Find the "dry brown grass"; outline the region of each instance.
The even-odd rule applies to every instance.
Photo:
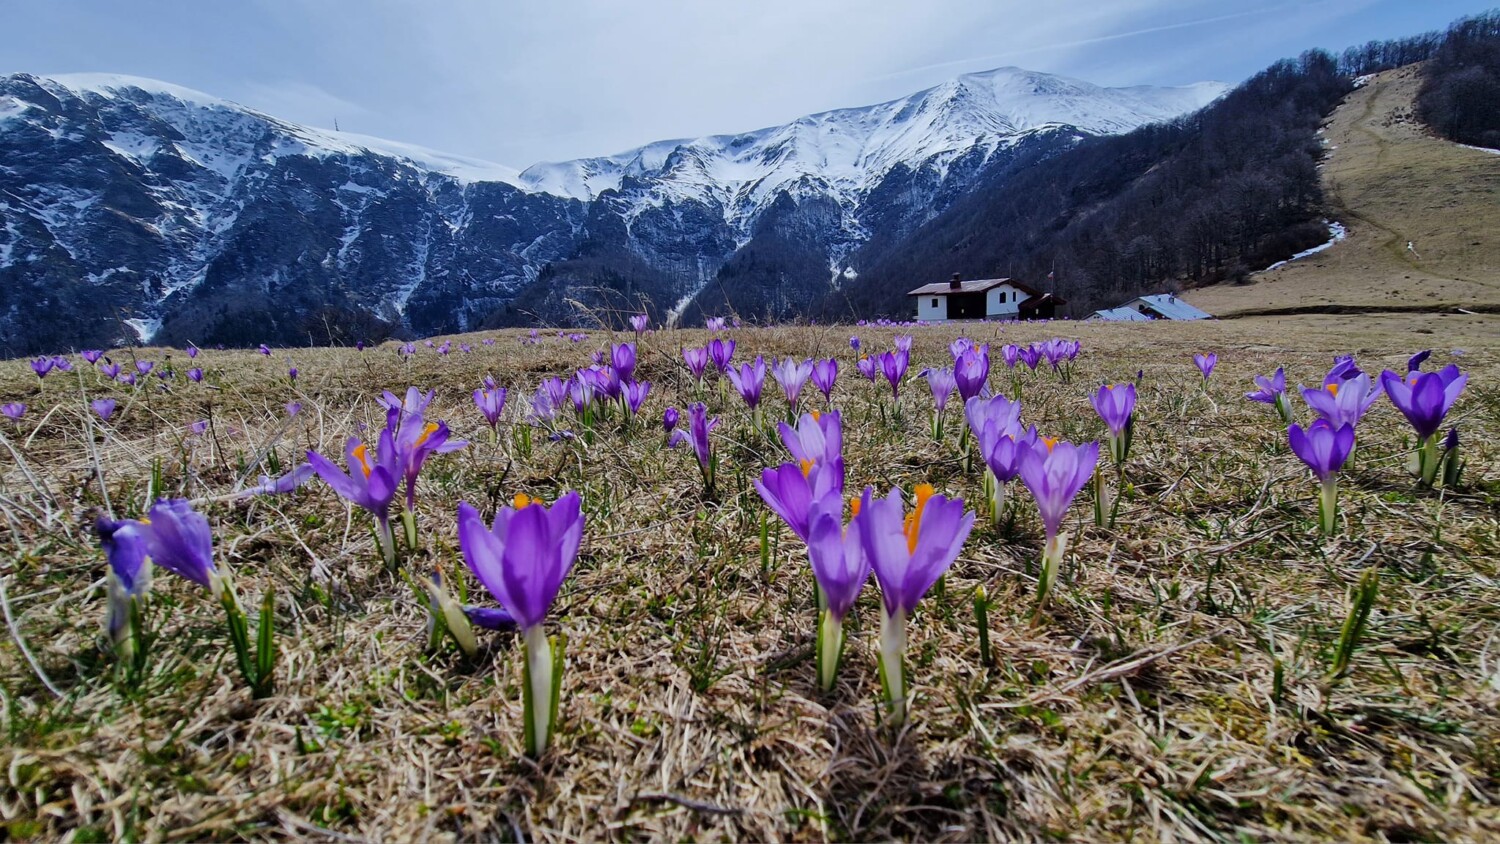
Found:
[[[1500,155],[1467,148],[1432,136],[1412,116],[1412,102],[1420,83],[1420,67],[1413,66],[1378,74],[1368,84],[1354,91],[1330,118],[1324,135],[1331,149],[1323,167],[1323,181],[1333,217],[1349,227],[1346,240],[1321,253],[1254,277],[1253,285],[1220,285],[1186,293],[1187,300],[1213,314],[1226,315],[1270,309],[1342,306],[1431,309],[1500,304]]]
[[[1072,384],[1045,375],[1025,384],[1026,419],[1057,435],[1089,439],[1102,431],[1085,398],[1092,384],[1144,374],[1130,497],[1116,530],[1091,526],[1087,491],[1074,507],[1071,558],[1047,625],[1027,626],[1040,529],[1025,492],[1014,532],[977,527],[942,590],[929,595],[911,625],[912,722],[899,736],[876,727],[875,587],[862,596],[837,690],[816,692],[811,579],[799,544],[782,528],[762,569],[753,473],[784,458],[775,440],[753,432],[737,400],[722,405],[720,498],[704,502],[690,453],[665,449],[660,431],[601,432],[595,443],[539,441],[529,460],[490,442],[468,395],[487,371],[512,388],[512,415],[541,376],[576,369],[606,337],[522,347],[513,333],[473,354],[399,362],[392,349],[292,351],[303,378],[288,386],[283,358],[212,350],[203,356],[220,389],[176,381],[169,392],[132,397],[65,374],[37,382],[20,361],[0,365],[0,397],[33,406],[20,425],[1,419],[0,510],[11,634],[0,648],[4,741],[0,814],[8,838],[390,840],[477,839],[645,839],[1492,840],[1500,834],[1498,621],[1500,348],[1495,317],[1304,318],[1194,324],[977,326],[976,340],[1030,342],[1061,332],[1085,344]],[[554,627],[570,637],[556,748],[537,764],[521,757],[518,641],[490,634],[477,660],[425,651],[425,619],[406,586],[382,572],[362,521],[317,481],[289,497],[208,506],[220,560],[233,566],[247,597],[275,586],[283,656],[273,697],[252,702],[226,654],[219,614],[204,595],[163,573],[157,582],[151,674],[137,691],[117,688],[100,637],[103,562],[86,527],[103,502],[85,432],[82,392],[122,395],[121,412],[96,438],[97,462],[116,513],[139,511],[154,457],[163,460],[170,494],[206,499],[232,490],[258,456],[337,447],[357,423],[379,424],[374,394],[412,383],[438,388],[434,411],[475,445],[429,463],[421,489],[425,549],[409,566],[459,568],[453,523],[456,501],[579,489],[589,519],[583,555],[556,608]],[[1432,345],[1443,364],[1457,345],[1473,381],[1455,413],[1464,431],[1470,469],[1463,489],[1420,493],[1404,470],[1406,425],[1383,399],[1363,424],[1337,540],[1316,538],[1314,487],[1268,408],[1241,399],[1251,376],[1285,364],[1292,382],[1318,380],[1335,352],[1356,352],[1365,368],[1400,367],[1410,351]],[[880,424],[876,390],[851,370],[845,327],[732,331],[745,354],[838,354],[851,484],[926,482],[976,501],[980,478],[926,432],[930,399],[921,381],[905,387],[903,423]],[[1331,688],[1321,681],[1352,582],[1370,566],[1383,574],[1379,602],[1350,677]],[[687,400],[678,344],[703,342],[703,332],[666,332],[645,339],[640,376],[656,382],[649,413]],[[979,664],[970,594],[981,583],[993,598],[994,667]],[[943,360],[956,328],[918,328],[913,371]],[[1197,350],[1218,350],[1222,362],[1205,391],[1189,358]],[[179,432],[211,406],[215,436],[183,443]],[[893,330],[855,329],[870,347],[888,348]],[[59,697],[50,693],[17,644],[23,641]],[[289,424],[281,405],[296,397],[305,407]],[[1272,694],[1278,663],[1286,689]]]

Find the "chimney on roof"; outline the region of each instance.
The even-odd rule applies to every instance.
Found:
[[[962,281],[960,273],[954,273],[950,279],[949,286],[951,290],[960,290]]]

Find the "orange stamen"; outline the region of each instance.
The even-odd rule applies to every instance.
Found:
[[[807,478],[810,474],[811,470],[815,464],[815,460],[802,460],[799,461],[802,474]]]
[[[517,493],[513,498],[513,509],[520,510],[536,502],[537,500],[523,493]]]
[[[815,421],[820,421],[821,417],[821,412],[815,409],[810,411],[811,415]]]
[[[1041,437],[1040,439],[1045,445],[1049,453],[1051,452],[1058,441],[1058,438],[1052,437]]]
[[[1338,383],[1330,383],[1326,385],[1326,390],[1332,394],[1332,395],[1337,396],[1339,387]]]
[[[354,449],[352,453],[358,462],[363,474],[367,479],[371,474],[371,468],[368,463],[366,458],[367,450],[367,445],[362,443]]]
[[[422,433],[416,441],[416,446],[421,447],[430,437],[430,436],[438,430],[438,425],[434,423],[427,423],[424,428]]]
[[[916,549],[921,520],[927,502],[935,493],[933,486],[929,484],[920,484],[914,488],[915,502],[914,507],[911,513],[907,515],[904,528],[908,546],[909,553],[914,553]]]
[[[862,499],[858,497],[851,497],[849,500],[851,519],[858,516],[861,510],[862,504]]]

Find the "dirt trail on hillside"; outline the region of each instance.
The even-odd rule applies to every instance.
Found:
[[[1348,227],[1348,237],[1327,250],[1273,270],[1254,275],[1252,285],[1223,285],[1185,293],[1187,300],[1217,316],[1350,306],[1363,310],[1389,307],[1392,311],[1439,310],[1500,303],[1500,154],[1467,148],[1431,136],[1413,116],[1413,100],[1421,82],[1418,66],[1380,73],[1349,95],[1331,116],[1323,135],[1330,151],[1320,170],[1332,218]]]

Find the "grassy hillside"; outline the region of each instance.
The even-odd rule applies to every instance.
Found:
[[[942,585],[928,594],[912,618],[906,658],[913,690],[909,726],[894,732],[877,721],[877,592],[871,582],[852,611],[844,665],[833,693],[817,691],[812,583],[804,549],[749,486],[762,469],[788,459],[774,435],[755,430],[743,405],[709,385],[719,494],[705,498],[690,448],[665,449],[660,414],[694,398],[678,349],[709,339],[701,330],[646,335],[636,376],[655,384],[636,426],[601,422],[593,436],[518,443],[526,397],[544,375],[568,376],[611,338],[522,344],[522,332],[459,338],[446,358],[425,347],[403,362],[394,348],[294,350],[295,383],[283,353],[203,352],[204,383],[186,382],[181,351],[135,350],[179,375],[139,391],[101,382],[86,364],[39,382],[23,362],[0,363],[0,401],[30,405],[21,421],[0,418],[0,584],[9,634],[0,642],[0,837],[80,840],[831,840],[1479,840],[1500,837],[1500,748],[1494,643],[1500,552],[1500,317],[1421,315],[1266,318],[1198,323],[970,325],[978,341],[1034,343],[1059,332],[1084,344],[1070,383],[1047,371],[1021,378],[1024,418],[1049,434],[1084,442],[1103,433],[1086,397],[1099,382],[1141,379],[1128,491],[1117,527],[1094,527],[1085,489],[1064,525],[1073,538],[1050,612],[1030,623],[1042,529],[1029,493],[1013,486],[1014,521],[992,528],[982,516]],[[426,615],[405,583],[382,570],[367,524],[317,479],[289,495],[226,500],[275,455],[284,471],[306,448],[337,455],[348,435],[385,424],[375,396],[413,384],[437,389],[429,411],[472,445],[428,460],[418,490],[421,544],[402,565],[418,578],[439,567],[478,604],[494,605],[460,561],[455,506],[580,491],[587,520],[581,558],[563,587],[548,628],[569,637],[556,746],[538,762],[522,757],[520,643],[515,633],[481,633],[478,657],[428,647]],[[1470,468],[1458,489],[1420,491],[1406,471],[1411,429],[1383,398],[1361,423],[1356,458],[1343,480],[1343,515],[1331,540],[1316,535],[1315,481],[1287,448],[1286,430],[1269,407],[1244,400],[1251,377],[1285,365],[1291,383],[1318,383],[1335,353],[1356,353],[1365,369],[1402,368],[1410,351],[1436,346],[1429,370],[1456,360],[1472,377],[1455,410]],[[139,686],[118,685],[102,635],[104,562],[90,528],[96,512],[141,513],[156,463],[164,494],[195,499],[248,600],[272,588],[281,654],[274,694],[252,701],[225,647],[221,612],[204,590],[159,570],[148,618],[157,636]],[[912,369],[895,412],[888,388],[857,377],[847,339],[853,329],[873,351],[892,347],[891,329],[818,327],[731,331],[740,361],[756,355],[838,356],[849,486],[932,484],[977,506],[981,477],[959,450],[954,407],[941,443],[927,431],[932,401],[916,371],[946,362],[957,327],[915,329]],[[1378,600],[1347,678],[1325,679],[1353,583],[1372,568],[1382,576]],[[514,389],[496,443],[468,397],[486,373]],[[972,603],[979,585],[988,592],[993,662],[981,662]],[[1206,384],[1190,361],[1194,351],[1217,351],[1220,365]],[[93,417],[86,400],[109,394],[120,404],[108,423]],[[992,387],[1009,391],[1012,378],[997,360]],[[787,407],[768,382],[768,416]]]
[[[1272,271],[1254,274],[1249,285],[1221,285],[1186,293],[1188,301],[1216,315],[1231,315],[1275,310],[1337,307],[1427,309],[1500,305],[1500,154],[1468,148],[1433,136],[1413,118],[1413,101],[1421,82],[1421,66],[1409,66],[1376,75],[1339,105],[1324,129],[1329,152],[1322,168],[1322,181],[1333,218],[1348,226],[1348,239],[1327,250]]]

